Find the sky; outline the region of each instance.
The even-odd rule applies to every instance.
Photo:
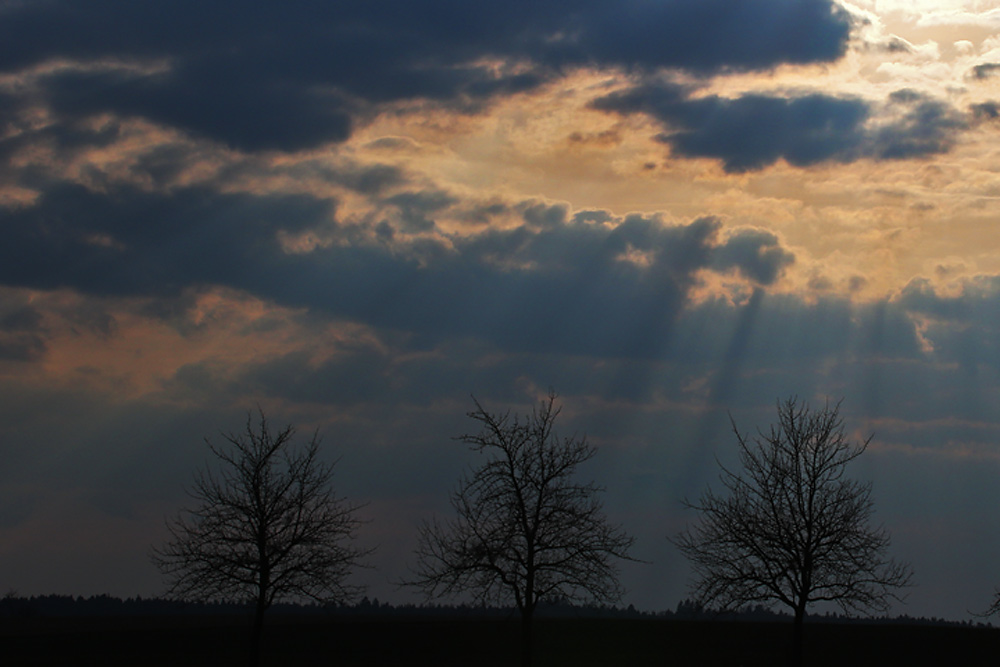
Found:
[[[472,395],[490,409],[524,412],[553,389],[561,401],[560,433],[585,435],[599,453],[580,473],[603,486],[606,514],[635,537],[636,562],[623,565],[624,603],[648,610],[671,609],[688,594],[690,568],[667,538],[698,518],[682,504],[718,481],[718,465],[736,461],[731,419],[743,433],[769,427],[779,399],[794,395],[818,408],[839,400],[848,435],[873,441],[849,472],[873,485],[874,521],[892,533],[891,555],[912,565],[916,583],[892,612],[963,620],[989,605],[1000,574],[1000,173],[1000,0],[940,0],[548,0],[489,2],[374,0],[269,3],[0,0],[0,589],[23,594],[153,596],[165,588],[148,552],[168,536],[163,522],[186,504],[185,488],[210,458],[205,439],[240,430],[256,407],[305,438],[318,429],[340,493],[365,505],[359,543],[378,548],[359,580],[379,600],[400,603],[422,599],[394,583],[406,577],[420,520],[449,514],[448,495],[477,456],[454,438],[475,429]]]

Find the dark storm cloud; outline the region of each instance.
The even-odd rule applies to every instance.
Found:
[[[994,101],[989,101],[975,104],[970,106],[970,110],[973,116],[976,120],[995,120],[1000,117],[1000,104]]]
[[[20,305],[10,309],[11,310],[3,309],[0,313],[0,331],[21,331],[36,332],[41,329],[42,315],[37,309],[30,305]]]
[[[718,251],[716,265],[722,269],[737,268],[750,279],[761,285],[771,284],[779,277],[785,268],[794,262],[794,255],[782,248],[776,235],[767,230],[740,230],[731,235],[724,247]]]
[[[322,143],[345,140],[351,132],[351,105],[338,94],[292,83],[262,79],[255,71],[211,61],[178,67],[168,73],[143,76],[120,72],[62,73],[51,77],[45,82],[54,111],[65,116],[90,115],[108,111],[127,116],[140,116],[156,122],[194,132],[242,150],[296,150]]]
[[[167,196],[124,187],[109,194],[96,193],[76,185],[56,185],[44,193],[36,206],[0,211],[7,241],[0,250],[0,281],[7,285],[46,288],[70,287],[94,294],[175,294],[188,285],[237,283],[247,285],[282,280],[274,235],[279,230],[295,231],[303,226],[317,224],[331,215],[332,202],[301,196],[271,196],[227,195],[200,188],[183,189]]]
[[[903,159],[947,152],[955,142],[955,134],[967,127],[966,117],[945,103],[915,91],[905,89],[892,93],[889,97],[889,109],[899,112],[899,117],[870,133],[870,148],[866,148],[865,153],[877,159]]]
[[[106,111],[141,116],[248,150],[295,150],[348,137],[354,122],[382,102],[425,99],[473,112],[493,97],[532,89],[575,66],[609,66],[635,69],[680,68],[704,74],[725,70],[766,69],[780,64],[831,61],[843,55],[851,26],[847,15],[829,0],[719,0],[609,3],[597,0],[549,0],[545,2],[477,2],[374,0],[270,4],[173,2],[168,4],[98,0],[82,5],[70,2],[18,3],[6,7],[0,25],[0,62],[8,73],[56,59],[118,64],[59,71],[43,81],[49,99],[61,113],[72,116]],[[142,61],[155,69],[149,71],[119,67],[128,61]]]
[[[585,222],[586,212],[570,218],[564,205],[531,204],[523,207],[524,225],[509,230],[489,230],[477,235],[451,239],[453,249],[420,266],[377,254],[368,255],[366,276],[356,278],[364,307],[357,311],[358,302],[344,301],[344,295],[310,296],[312,303],[341,302],[342,313],[379,326],[408,330],[436,341],[440,336],[484,338],[506,349],[579,353],[618,356],[648,356],[663,348],[674,320],[685,304],[689,289],[697,282],[696,271],[711,268],[717,254],[726,252],[727,243],[718,240],[720,223],[707,217],[687,225],[667,226],[655,218],[628,216],[612,228]],[[758,279],[757,263],[746,258],[730,265],[749,279]],[[322,257],[323,266],[339,266],[345,261]]]
[[[726,172],[742,172],[760,169],[783,159],[795,166],[807,166],[827,161],[848,162],[867,157],[875,159],[903,159],[945,152],[951,147],[958,132],[966,127],[965,117],[946,104],[910,90],[897,91],[890,96],[883,112],[889,114],[888,122],[876,124],[878,108],[862,99],[816,94],[788,98],[751,94],[729,99],[717,96],[693,97],[693,88],[668,82],[650,82],[599,98],[591,104],[595,109],[625,115],[642,113],[657,119],[668,129],[657,137],[679,156],[721,159]]]
[[[152,193],[125,187],[98,194],[78,186],[55,185],[32,206],[0,211],[8,242],[0,250],[0,281],[10,286],[49,289],[65,287],[96,295],[181,297],[187,289],[216,285],[239,289],[284,305],[304,307],[381,327],[413,332],[419,337],[482,337],[513,349],[565,349],[585,353],[646,356],[661,349],[701,270],[733,271],[759,286],[773,283],[793,258],[769,233],[743,230],[722,238],[720,221],[706,217],[680,226],[639,214],[616,219],[605,211],[584,211],[571,216],[565,205],[530,202],[506,207],[508,214],[520,214],[523,223],[511,229],[490,229],[468,236],[410,236],[409,232],[427,232],[434,227],[433,216],[457,202],[447,194],[431,190],[397,194],[385,201],[400,212],[401,239],[392,241],[397,229],[384,220],[368,228],[335,221],[335,202],[304,196],[221,194],[201,188],[179,188],[169,193]],[[339,241],[306,253],[285,253],[279,238],[315,231]]]
[[[434,214],[454,204],[456,200],[445,192],[437,191],[423,191],[419,192],[405,192],[386,198],[385,203],[398,207],[403,225],[404,231],[413,232],[431,231],[435,225],[433,218]]]
[[[904,288],[898,298],[898,304],[908,312],[924,320],[924,335],[937,357],[948,362],[957,362],[968,372],[977,373],[986,368],[995,372],[1000,371],[1000,287],[1000,275],[980,275],[964,280],[953,294],[939,295],[928,279],[915,278]]]
[[[680,1],[652,3],[636,1],[615,3],[586,2],[570,17],[569,38],[549,48],[577,48],[579,59],[632,67],[636,64],[650,69],[662,66],[682,68],[698,72],[708,72],[725,69],[743,70],[769,68],[781,63],[802,63],[832,61],[844,54],[851,25],[846,13],[833,3],[813,0],[782,0],[747,3],[736,0],[708,0],[695,3]]]
[[[899,303],[909,311],[941,321],[964,323],[979,312],[984,302],[1000,295],[1000,277],[980,277],[972,281],[967,281],[963,283],[961,292],[948,296],[940,296],[927,278],[914,278],[904,287],[898,299]]]

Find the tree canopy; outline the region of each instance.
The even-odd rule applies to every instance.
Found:
[[[603,490],[593,482],[580,482],[575,477],[578,466],[592,458],[597,451],[580,436],[559,437],[553,429],[559,411],[552,393],[525,418],[508,412],[490,413],[477,401],[468,416],[480,424],[480,432],[458,438],[488,458],[461,480],[450,498],[455,518],[425,522],[421,527],[412,584],[423,589],[431,596],[450,595],[468,591],[484,602],[513,602],[521,613],[524,624],[524,661],[530,660],[530,621],[540,599],[618,601],[622,596],[615,560],[628,557],[633,538],[607,519],[598,495]]]
[[[362,589],[349,583],[348,576],[369,551],[353,544],[361,522],[356,513],[360,506],[335,495],[331,485],[335,465],[320,459],[320,440],[317,433],[302,447],[293,447],[294,428],[290,425],[274,432],[261,410],[257,426],[249,415],[244,432],[224,436],[228,446],[219,447],[207,442],[218,466],[198,472],[188,492],[194,504],[167,524],[171,539],[153,552],[153,559],[169,582],[168,595],[181,599],[242,601],[255,604],[254,656],[259,639],[264,611],[279,599],[308,599],[325,602],[344,601],[353,598]]]
[[[794,397],[777,404],[778,420],[767,432],[759,431],[753,439],[740,433],[735,424],[741,470],[722,469],[720,480],[725,492],[705,491],[699,501],[688,505],[699,512],[702,520],[679,534],[674,540],[694,568],[693,594],[704,604],[730,610],[752,603],[784,603],[795,613],[796,654],[801,653],[801,624],[809,604],[822,601],[834,602],[845,611],[884,611],[911,579],[910,567],[889,558],[890,535],[884,527],[872,525],[872,485],[847,478],[845,468],[865,451],[872,437],[856,444],[847,440],[837,403],[815,411]]]

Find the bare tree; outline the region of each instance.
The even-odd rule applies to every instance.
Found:
[[[793,397],[777,404],[778,422],[767,433],[760,431],[752,441],[733,426],[739,445],[740,473],[722,467],[721,481],[727,492],[726,496],[707,490],[697,503],[686,503],[701,513],[703,521],[679,534],[674,541],[692,564],[695,575],[694,594],[702,603],[730,610],[752,603],[784,603],[794,612],[792,664],[801,664],[803,619],[810,603],[824,601],[836,602],[844,611],[887,610],[891,599],[900,599],[895,590],[909,585],[912,575],[910,567],[886,557],[891,538],[885,528],[872,526],[871,486],[845,477],[845,467],[865,451],[872,437],[853,445],[845,436],[838,403],[815,412]]]
[[[255,612],[251,640],[251,665],[258,664],[264,612],[279,599],[307,599],[326,602],[350,599],[362,590],[346,582],[349,574],[370,551],[356,547],[352,541],[361,522],[355,515],[359,507],[335,495],[331,487],[334,465],[319,460],[319,437],[316,433],[304,447],[292,447],[293,426],[273,432],[261,410],[257,426],[249,414],[244,433],[223,435],[229,446],[220,448],[205,440],[220,466],[197,473],[189,493],[195,504],[167,524],[172,538],[162,547],[153,549],[153,560],[169,582],[168,595],[181,599],[246,601],[253,604]]]
[[[982,612],[969,612],[977,616],[984,617],[989,617],[995,615],[1000,614],[1000,587],[996,587],[994,591],[994,598],[992,603],[989,608]]]
[[[582,483],[573,479],[577,467],[594,456],[596,450],[581,437],[558,437],[552,428],[559,413],[553,393],[524,419],[510,413],[490,414],[474,399],[476,409],[468,415],[482,425],[479,433],[458,438],[489,458],[462,479],[450,499],[457,517],[451,520],[426,522],[421,526],[413,580],[405,583],[424,589],[429,596],[445,596],[471,591],[483,602],[508,603],[512,600],[521,614],[522,665],[530,665],[533,615],[540,599],[618,601],[622,594],[614,559],[629,559],[628,551],[634,540],[619,527],[608,522],[597,495],[603,490],[592,482]]]

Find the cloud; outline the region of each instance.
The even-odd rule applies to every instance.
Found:
[[[284,345],[262,346],[258,337],[232,328],[199,331],[202,343],[217,338],[257,349],[257,353],[229,360],[212,359],[183,364],[163,384],[163,399],[182,403],[234,405],[264,398],[294,405],[323,405],[353,411],[376,411],[387,402],[426,407],[454,401],[470,392],[505,401],[521,400],[525,383],[556,387],[562,394],[599,396],[602,401],[640,405],[666,400],[672,405],[707,405],[741,409],[792,391],[807,394],[826,381],[842,387],[844,375],[871,373],[873,368],[894,368],[886,382],[898,371],[908,382],[928,371],[914,320],[896,303],[854,304],[843,298],[821,297],[810,303],[792,295],[777,295],[758,290],[752,303],[738,304],[724,297],[687,304],[666,327],[653,332],[657,339],[645,350],[635,347],[639,339],[635,328],[651,321],[643,317],[612,321],[609,334],[622,340],[612,344],[594,336],[605,322],[586,323],[559,346],[526,343],[505,331],[487,331],[485,326],[471,327],[458,336],[452,328],[398,330],[351,325],[352,332],[338,335],[330,313],[314,311],[310,317],[285,322]],[[538,333],[530,318],[566,318],[579,304],[553,304],[547,312],[508,306],[493,295],[482,295],[489,308],[501,310],[510,325]]]
[[[786,267],[794,263],[794,255],[782,247],[776,235],[765,230],[751,229],[740,229],[731,234],[724,245],[717,251],[716,266],[724,270],[733,267],[737,267],[749,279],[761,285],[770,285],[779,278]]]
[[[43,193],[34,206],[0,210],[8,241],[0,252],[0,280],[7,285],[37,289],[68,288],[92,295],[179,298],[188,290],[214,286],[234,288],[283,306],[304,307],[336,317],[431,337],[479,337],[513,349],[553,350],[567,348],[581,353],[647,356],[659,349],[702,271],[734,272],[756,285],[772,285],[794,258],[771,233],[741,229],[722,236],[722,222],[709,216],[684,224],[669,223],[657,215],[616,216],[601,210],[571,212],[565,204],[534,201],[488,207],[492,212],[521,222],[506,228],[491,227],[464,234],[445,234],[436,229],[435,218],[467,214],[467,206],[447,193],[434,189],[403,191],[384,199],[382,212],[398,211],[388,218],[375,215],[362,221],[337,221],[337,201],[302,195],[221,194],[202,187],[177,188],[162,194],[126,187],[98,192],[59,183]],[[296,244],[289,239],[320,238],[322,243]]]
[[[36,206],[0,211],[8,235],[2,251],[0,278],[7,285],[47,288],[70,287],[93,294],[175,294],[190,284],[224,284],[230,281],[249,284],[282,278],[275,274],[264,277],[281,255],[274,237],[279,229],[295,231],[305,224],[318,224],[330,216],[334,202],[302,196],[273,196],[227,195],[200,188],[183,189],[173,194],[154,194],[125,186],[111,194],[91,192],[80,186],[58,184],[44,193]]]
[[[919,325],[924,345],[936,359],[949,363],[957,363],[965,383],[965,394],[992,391],[993,379],[1000,371],[1000,322],[995,315],[1000,309],[1000,275],[975,275],[950,286],[944,294],[926,278],[915,278],[908,283],[897,298],[898,303]],[[988,409],[989,402],[984,392],[973,403],[981,409]]]
[[[417,192],[406,192],[386,198],[384,202],[398,208],[403,225],[403,229],[408,232],[425,232],[433,230],[435,225],[431,216],[456,203],[455,199],[446,193],[439,191],[421,191]]]
[[[42,95],[62,116],[73,117],[109,112],[124,116],[139,116],[246,151],[271,150],[292,151],[343,140],[381,104],[423,99],[473,113],[494,98],[531,90],[573,68],[591,66],[649,70],[678,68],[702,74],[728,70],[767,69],[783,63],[829,62],[845,52],[851,24],[845,12],[829,0],[722,0],[608,3],[597,0],[459,3],[437,0],[414,3],[401,0],[346,0],[335,3],[294,3],[280,8],[225,1],[209,7],[185,0],[163,6],[107,0],[94,0],[84,11],[73,2],[19,3],[7,7],[0,28],[0,59],[7,73],[23,72],[54,62],[86,65],[59,68],[40,79]]]
[[[956,134],[967,126],[964,116],[942,102],[910,90],[893,92],[882,109],[857,97],[841,97],[816,93],[789,98],[748,93],[732,99],[718,96],[696,97],[692,87],[665,81],[643,83],[596,99],[591,103],[594,109],[623,115],[646,114],[661,122],[667,129],[656,138],[671,147],[673,155],[691,158],[702,157],[720,159],[726,171],[736,173],[762,169],[782,159],[795,166],[808,166],[824,162],[850,162],[860,159],[902,159],[946,152],[953,145]],[[885,114],[888,120],[880,120],[879,112]]]
[[[898,298],[900,305],[909,311],[944,322],[967,323],[971,317],[983,312],[984,303],[1000,297],[1000,276],[979,276],[965,279],[959,283],[959,291],[950,295],[941,295],[930,280],[920,277],[912,279],[902,290]]]
[[[48,348],[43,338],[37,335],[21,333],[16,335],[4,332],[0,336],[0,361],[20,361],[24,362],[41,360]]]
[[[895,116],[888,122],[868,132],[868,145],[861,151],[864,155],[879,159],[903,159],[933,155],[947,152],[954,144],[956,134],[968,127],[967,118],[947,104],[912,90],[904,89],[892,93],[886,106]]]
[[[996,75],[998,69],[1000,71],[1000,63],[994,63],[984,63],[973,67],[972,71],[972,75],[975,79],[984,80]]]
[[[65,117],[87,116],[110,112],[123,116],[136,116],[207,137],[241,150],[298,150],[324,143],[342,141],[351,135],[352,106],[336,92],[317,90],[297,84],[259,78],[255,70],[237,68],[221,63],[200,61],[189,66],[178,66],[169,73],[141,76],[128,72],[66,72],[47,78],[45,85],[53,111]]]
[[[694,3],[679,1],[648,3],[634,0],[615,4],[595,2],[581,3],[577,12],[569,14],[568,31],[559,34],[565,36],[546,47],[552,57],[573,62],[592,62],[630,67],[640,66],[646,68],[669,67],[704,73],[726,70],[767,69],[781,63],[810,63],[836,60],[844,53],[851,24],[845,12],[833,3],[811,0],[746,3],[730,0],[710,0]]]
[[[970,106],[970,111],[974,119],[979,120],[994,120],[1000,117],[1000,104],[994,101],[986,101],[986,102],[974,104]]]
[[[41,327],[42,319],[42,315],[34,306],[27,305],[16,306],[12,309],[6,312],[0,313],[0,330],[7,331],[38,331]]]
[[[21,299],[13,299],[7,298],[0,301],[0,361],[34,361],[40,359],[47,350],[43,313],[35,307]]]

